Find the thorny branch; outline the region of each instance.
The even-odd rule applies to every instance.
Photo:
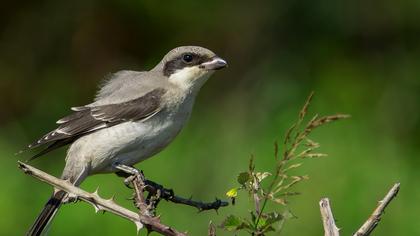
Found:
[[[69,181],[63,180],[50,175],[31,166],[23,163],[19,161],[19,168],[23,170],[25,173],[51,185],[56,188],[64,191],[75,196],[79,199],[88,203],[95,207],[96,212],[101,211],[106,211],[110,212],[127,219],[135,223],[138,231],[145,225],[146,227],[163,235],[176,236],[184,236],[185,234],[181,233],[170,227],[162,224],[158,218],[154,218],[149,216],[138,214],[116,204],[113,198],[107,200],[102,198],[98,194],[98,189],[94,193],[90,193],[72,185]]]
[[[146,200],[149,201],[151,197],[149,196],[154,196],[158,195],[160,199],[164,199],[171,202],[178,204],[188,205],[196,208],[200,211],[211,210],[217,210],[221,207],[229,206],[228,202],[222,201],[216,198],[216,200],[212,202],[204,202],[192,200],[192,198],[185,198],[178,196],[176,196],[173,190],[165,188],[161,185],[147,179],[144,181],[145,185],[145,190],[150,194]],[[154,205],[155,208],[158,202],[158,201]]]
[[[142,174],[136,175],[131,178],[131,182],[134,186],[135,194],[134,198],[136,207],[140,209],[140,214],[134,212],[118,205],[114,200],[114,197],[107,199],[101,198],[98,194],[98,190],[92,193],[86,191],[73,185],[68,181],[57,178],[22,162],[18,162],[18,167],[27,174],[58,189],[62,190],[77,197],[77,198],[90,204],[95,208],[96,212],[101,211],[107,211],[129,220],[133,222],[139,231],[144,226],[150,231],[154,231],[163,235],[176,236],[183,236],[187,235],[161,223],[159,217],[154,217],[153,211],[157,204],[150,204],[153,198],[155,203],[160,197],[169,201],[193,206],[201,210],[218,209],[219,207],[228,205],[228,203],[217,200],[211,203],[204,203],[182,198],[174,195],[172,190],[166,189],[150,180],[145,180]],[[149,196],[145,200],[143,193],[145,191],[149,192]]]

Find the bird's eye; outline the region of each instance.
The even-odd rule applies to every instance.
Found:
[[[187,63],[188,63],[192,62],[193,58],[193,55],[191,54],[184,54],[183,57],[183,61]]]

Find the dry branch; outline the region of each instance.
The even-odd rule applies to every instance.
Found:
[[[335,222],[330,205],[329,200],[328,198],[324,198],[319,202],[320,208],[320,210],[322,218],[324,230],[324,235],[327,236],[339,236],[339,230],[335,224]]]
[[[22,162],[18,162],[19,164],[19,168],[23,170],[27,174],[40,180],[56,188],[64,191],[76,197],[81,200],[86,202],[94,206],[96,211],[101,211],[99,210],[107,211],[129,220],[136,224],[137,230],[141,229],[144,225],[150,230],[155,231],[163,235],[176,236],[185,236],[186,234],[179,232],[172,228],[161,223],[160,222],[159,218],[146,215],[140,215],[136,213],[118,205],[113,198],[107,200],[100,197],[98,194],[97,189],[94,193],[90,193],[72,185],[70,182],[57,178],[46,173]]]
[[[370,235],[370,234],[376,227],[381,219],[382,214],[383,214],[385,209],[388,205],[397,195],[400,188],[400,183],[397,183],[393,185],[393,186],[386,195],[381,201],[379,201],[378,205],[366,222],[365,222],[353,236],[365,236]]]

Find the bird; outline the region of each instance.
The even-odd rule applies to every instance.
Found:
[[[190,117],[195,99],[201,88],[214,72],[227,66],[227,62],[210,50],[200,46],[181,46],[169,51],[155,67],[148,71],[135,71],[125,70],[117,72],[108,77],[100,87],[92,103],[86,105],[71,108],[72,112],[56,122],[58,127],[40,138],[28,146],[29,149],[41,147],[46,147],[28,160],[32,160],[60,147],[69,145],[61,178],[70,181],[73,185],[78,186],[90,175],[105,173],[116,173],[126,167],[130,167],[160,152],[173,140],[186,124]],[[40,235],[51,221],[59,208],[68,196],[66,192],[56,189],[28,231],[27,236]]]

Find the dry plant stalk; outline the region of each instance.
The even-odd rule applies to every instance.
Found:
[[[339,230],[335,224],[335,222],[331,208],[330,203],[328,198],[324,198],[319,202],[322,221],[323,221],[324,233],[325,236],[339,236]]]

